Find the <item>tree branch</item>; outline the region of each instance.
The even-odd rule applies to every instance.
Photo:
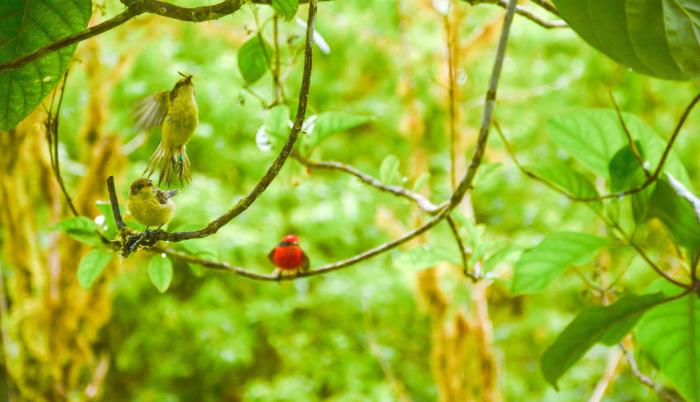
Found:
[[[155,241],[164,240],[174,242],[205,237],[215,233],[226,224],[249,208],[266,189],[276,177],[290,155],[304,122],[309,93],[312,64],[314,22],[317,8],[317,0],[310,0],[305,43],[305,53],[302,80],[299,93],[299,103],[294,122],[287,140],[279,154],[265,174],[258,182],[253,189],[232,208],[223,215],[211,222],[205,227],[199,230],[188,232],[175,232],[171,233],[160,231],[154,237]]]
[[[544,20],[525,8],[520,6],[516,6],[516,13],[537,24],[547,29],[560,28],[567,28],[568,26],[564,20],[548,21]],[[507,0],[463,0],[472,5],[485,4],[494,4],[503,8],[507,8]],[[544,9],[555,15],[559,16],[558,11],[550,4],[545,1],[538,0],[534,2]]]
[[[294,155],[295,159],[304,165],[310,168],[341,171],[352,175],[356,177],[364,183],[380,190],[409,200],[414,203],[422,210],[432,215],[438,213],[443,206],[437,206],[424,197],[420,194],[409,190],[403,187],[399,186],[385,184],[375,178],[360,171],[352,166],[334,161],[315,161],[309,160],[299,155]]]
[[[459,204],[469,189],[482,160],[488,138],[490,124],[495,104],[496,94],[506,50],[510,29],[515,11],[516,0],[510,0],[507,9],[499,40],[486,98],[479,137],[470,165],[464,177],[446,205],[440,209],[433,218],[421,226],[406,233],[402,236],[392,241],[380,245],[349,258],[304,272],[301,272],[295,276],[281,276],[258,273],[222,262],[212,261],[192,256],[172,249],[152,248],[158,252],[162,252],[179,259],[214,269],[220,269],[253,279],[267,281],[293,280],[306,277],[326,274],[355,264],[392,249],[403,244],[427,231],[446,218],[450,211]],[[307,30],[307,47],[309,43],[309,30]],[[313,3],[309,10],[310,15],[315,4]],[[297,126],[298,121],[295,122],[292,133]]]
[[[141,14],[148,13],[182,21],[199,22],[215,20],[235,12],[247,1],[259,4],[270,4],[271,0],[225,0],[211,6],[193,7],[183,7],[156,0],[122,0],[121,2],[127,7],[124,11],[112,18],[85,30],[65,37],[17,58],[0,64],[0,71],[9,69],[18,68],[49,53],[77,43],[115,28]],[[307,0],[303,0],[299,3],[309,2]]]
[[[626,348],[620,343],[620,347],[624,354],[628,363],[628,365],[634,376],[643,384],[652,390],[663,400],[667,402],[675,402],[682,401],[682,398],[674,391],[666,388],[659,384],[657,384],[648,376],[641,372],[631,351]]]
[[[496,128],[506,147],[507,151],[520,170],[526,175],[543,183],[559,192],[570,200],[580,202],[592,202],[606,200],[604,199],[618,198],[638,193],[644,190],[658,179],[674,144],[688,116],[695,106],[700,100],[700,92],[691,101],[685,109],[680,118],[664,150],[661,158],[654,172],[638,187],[619,192],[587,197],[581,197],[570,194],[563,190],[558,188],[546,180],[523,168],[518,161],[512,148],[501,131],[499,126],[496,123]]]

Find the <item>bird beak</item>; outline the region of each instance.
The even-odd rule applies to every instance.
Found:
[[[185,78],[184,83],[188,85],[191,85],[192,83],[192,78],[193,76],[189,74],[185,74],[181,72],[178,71],[178,74]]]

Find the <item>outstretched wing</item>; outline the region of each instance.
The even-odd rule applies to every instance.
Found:
[[[172,190],[166,191],[159,189],[155,189],[154,191],[156,197],[160,204],[165,205],[169,199],[173,197],[176,193],[177,195],[177,190]]]
[[[135,106],[132,113],[132,117],[135,123],[136,128],[140,130],[148,130],[161,125],[168,111],[168,91],[161,91],[163,92],[158,92],[138,102]]]

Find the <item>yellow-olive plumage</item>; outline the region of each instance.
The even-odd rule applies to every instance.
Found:
[[[166,191],[154,187],[150,179],[141,178],[136,180],[131,184],[127,204],[128,213],[139,222],[147,227],[152,226],[160,227],[170,222],[174,213],[176,207],[171,198],[176,194],[176,190]]]
[[[177,82],[171,91],[159,92],[140,102],[135,109],[136,124],[139,129],[148,130],[157,126],[161,126],[161,141],[157,149],[150,158],[145,174],[149,177],[158,169],[159,173],[158,186],[164,181],[168,187],[176,176],[181,184],[191,181],[190,162],[186,152],[186,145],[191,138],[198,124],[198,110],[194,94],[194,88],[191,75],[180,74],[184,77]]]

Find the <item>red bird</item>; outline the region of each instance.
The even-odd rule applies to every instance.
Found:
[[[291,276],[299,273],[308,271],[309,267],[309,260],[307,256],[302,250],[299,245],[299,241],[296,235],[290,234],[285,236],[279,244],[270,252],[268,256],[270,260],[278,269],[278,275],[285,276]]]

